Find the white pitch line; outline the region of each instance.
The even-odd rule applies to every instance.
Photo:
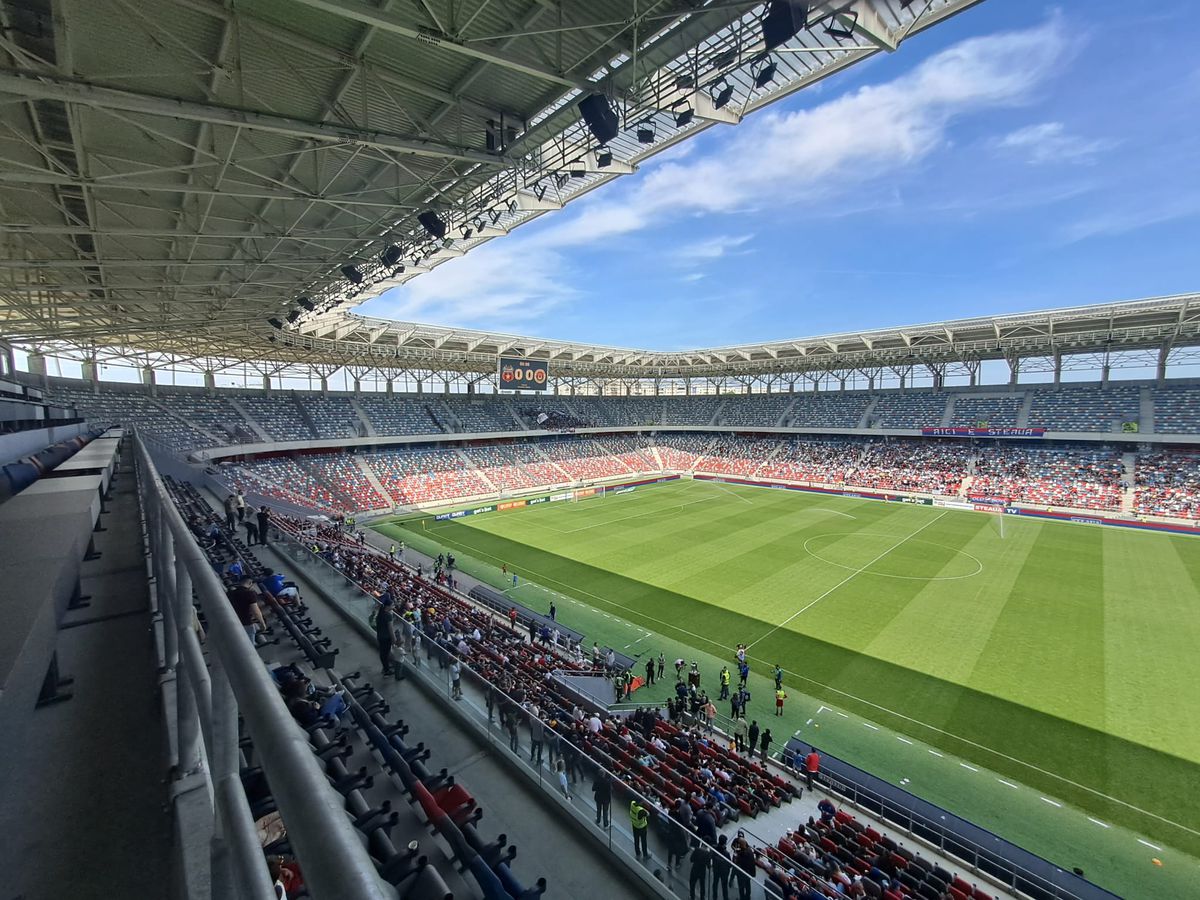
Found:
[[[930,749],[927,751],[931,754],[936,756],[940,758],[944,758],[944,754],[934,750]]]
[[[897,740],[909,745],[913,745],[914,742],[906,738],[897,735]]]
[[[869,723],[864,722],[863,725],[868,728],[874,730],[878,731],[879,729],[878,727],[873,725]]]
[[[820,507],[814,507],[809,509],[812,511],[823,511],[842,516],[852,519],[856,519],[857,517],[837,510]]]
[[[561,534],[574,534],[586,530],[663,512],[680,510],[688,506],[718,499],[714,496],[709,496],[674,506],[664,507],[613,519],[609,519],[572,529],[561,530]]]
[[[979,769],[966,763],[960,762],[960,766],[974,772],[978,772]]]
[[[1163,848],[1161,847],[1139,838],[1138,843],[1142,844],[1155,850],[1161,852]]]
[[[1019,786],[1010,782],[998,778],[998,782],[1013,789],[1019,789]]]
[[[1047,803],[1056,807],[1061,808],[1062,804],[1058,802],[1048,798],[1044,797],[1040,797],[1041,800]]]
[[[1109,824],[1091,817],[1088,817],[1088,820],[1094,824],[1107,829],[1111,827]]]
[[[950,511],[946,510],[862,566],[856,569],[843,579],[766,633],[762,637],[747,645],[747,649],[751,648],[772,635],[841,587],[892,552],[938,521]]]
[[[848,715],[844,713],[838,712],[837,715],[843,718],[849,718],[849,716]]]
[[[817,711],[818,716],[822,711],[831,710],[827,707],[823,705],[820,705]]]

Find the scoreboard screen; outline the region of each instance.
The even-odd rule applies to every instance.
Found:
[[[514,356],[500,356],[498,366],[498,380],[500,390],[523,390],[544,391],[548,389],[548,365],[546,361]]]

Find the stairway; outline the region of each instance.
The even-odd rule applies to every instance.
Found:
[[[783,440],[775,441],[771,451],[756,467],[751,474],[751,478],[759,473],[763,467],[772,461],[786,443]]]
[[[650,453],[655,461],[659,471],[665,471],[665,466],[656,444],[652,444],[649,448]]]
[[[315,423],[297,394],[293,393],[289,396],[297,411],[298,416],[309,431],[313,439],[319,439],[319,433]]]
[[[462,423],[453,412],[447,403],[439,399],[436,403],[437,413],[447,422],[451,425],[450,431],[454,433],[461,433],[465,431]]]
[[[370,437],[376,437],[377,433],[364,408],[362,407],[357,398],[352,396],[350,400],[351,405],[355,413],[363,426],[365,436]]]
[[[710,427],[717,424],[721,421],[721,417],[728,400],[723,398],[719,404],[708,424]]]
[[[789,416],[797,401],[797,397],[793,395],[790,401],[783,410],[775,422],[773,423],[774,427],[783,427]]]
[[[870,426],[875,408],[878,404],[880,399],[878,395],[874,395],[870,399],[856,427],[859,429],[864,429]]]
[[[259,437],[262,442],[271,442],[273,439],[251,415],[245,407],[235,398],[231,396],[227,400],[233,407],[243,418],[250,429]]]
[[[1127,486],[1122,488],[1121,511],[1124,515],[1130,516],[1134,514],[1136,495],[1136,470],[1137,454],[1133,452],[1123,453],[1124,479]]]
[[[1033,391],[1025,391],[1023,401],[1016,419],[1016,427],[1021,428],[1025,428],[1029,427],[1029,423],[1030,413],[1033,401]]]
[[[558,463],[553,460],[539,447],[534,444],[534,450],[542,457],[544,461],[552,466],[562,474],[564,482],[573,482],[574,480]]]
[[[1150,386],[1142,386],[1140,394],[1139,431],[1144,434],[1155,434],[1155,411],[1153,391]]]
[[[953,422],[957,395],[950,393],[940,424],[941,427],[950,427],[951,423]]]
[[[424,403],[422,407],[430,421],[437,427],[440,432],[447,433],[451,433],[451,429],[447,428],[444,423],[440,420],[435,412],[431,407],[429,403]]]
[[[358,501],[341,491],[330,482],[322,477],[318,468],[306,460],[302,454],[294,457],[296,463],[310,475],[315,481],[326,489],[338,500],[343,504],[343,508],[347,510],[357,509]]]
[[[366,457],[355,454],[353,458],[356,464],[360,469],[369,483],[380,497],[382,506],[392,509],[395,509],[395,502],[369,465]]]
[[[220,446],[225,446],[230,443],[228,439],[219,436],[188,419],[174,412],[153,397],[145,397],[149,404],[157,408],[167,416],[182,423],[189,428],[207,437]]]
[[[634,473],[637,471],[626,463],[610,451],[608,447],[601,443],[600,439],[593,439],[592,443],[607,455],[615,462],[626,469],[630,473]]]
[[[476,466],[464,452],[460,449],[456,449],[455,452],[462,461],[465,468],[475,472],[488,487],[493,492],[499,493],[501,491],[480,468]]]

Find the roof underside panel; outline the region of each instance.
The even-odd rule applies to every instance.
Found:
[[[16,341],[90,348],[119,347],[247,360],[337,362],[390,345],[393,359],[414,326],[391,323],[365,325],[348,309],[390,285],[402,283],[636,169],[639,163],[695,132],[737,118],[855,61],[974,4],[978,0],[940,0],[903,6],[900,0],[852,0],[870,29],[840,42],[817,21],[832,9],[815,2],[809,24],[784,49],[824,47],[820,53],[775,53],[776,77],[756,87],[753,73],[764,63],[760,3],[723,0],[592,0],[583,4],[539,0],[238,0],[155,0],[0,0],[0,25],[6,36],[0,83],[0,336]],[[507,342],[433,334],[414,340],[423,360],[484,369],[483,356]],[[613,161],[600,169],[595,144],[576,107],[581,95],[605,93],[620,117],[620,133],[607,145]],[[675,365],[679,357],[570,347],[553,358],[612,367]],[[733,84],[734,96],[724,114],[700,109],[692,124],[676,127],[675,109],[704,99],[719,78]],[[796,350],[730,353],[728,365],[780,361]],[[444,241],[434,240],[416,220],[430,209],[449,227]],[[380,252],[396,244],[405,270],[382,264]],[[342,276],[347,263],[363,273],[361,286]],[[654,133],[647,145],[633,133],[644,122]],[[296,303],[303,295],[317,308],[306,312]],[[719,362],[712,353],[696,353],[696,361]],[[805,358],[836,354],[813,347]]]

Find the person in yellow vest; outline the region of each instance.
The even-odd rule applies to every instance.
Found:
[[[639,858],[644,857],[649,858],[648,844],[647,840],[649,820],[649,814],[647,809],[635,799],[630,803],[630,818],[634,838],[635,856]]]
[[[731,676],[727,666],[723,666],[720,672],[720,689],[719,700],[727,700],[729,697],[729,692]]]
[[[787,697],[787,695],[781,687],[775,691],[776,716],[783,716],[784,712],[784,702]]]

